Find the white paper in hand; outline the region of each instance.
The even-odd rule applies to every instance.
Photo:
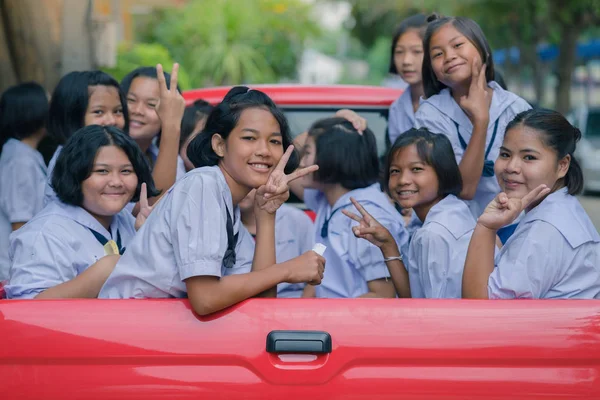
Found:
[[[327,247],[324,244],[320,243],[316,243],[313,248],[312,250],[318,254],[318,255],[323,256],[324,253]]]

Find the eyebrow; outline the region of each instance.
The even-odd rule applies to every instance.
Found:
[[[447,42],[449,43],[455,41],[456,39],[464,37],[464,35],[458,35],[456,36]],[[441,49],[442,46],[434,46],[429,50],[437,49]]]
[[[538,151],[533,149],[527,148],[521,150],[519,150],[519,153],[533,153],[542,154]],[[513,153],[512,152],[511,150],[503,146],[500,146],[500,150]]]
[[[261,133],[257,130],[250,128],[242,128],[242,131],[247,132],[253,133],[257,135]],[[271,135],[274,136],[281,136],[283,135],[279,132],[272,132]]]
[[[105,167],[109,167],[113,166],[111,164],[101,163],[95,163],[94,162],[93,167],[97,167],[101,166]],[[134,166],[130,163],[126,164],[120,165],[120,167],[124,167],[131,166],[131,167]]]

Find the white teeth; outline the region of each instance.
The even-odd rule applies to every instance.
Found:
[[[407,195],[416,193],[416,191],[402,191],[398,193],[400,193],[400,195]]]
[[[268,165],[264,164],[250,164],[254,167],[260,169],[268,169],[269,167]]]

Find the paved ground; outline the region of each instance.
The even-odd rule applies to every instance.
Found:
[[[600,193],[595,195],[585,196],[581,196],[579,199],[581,203],[586,210],[597,230],[600,231]]]

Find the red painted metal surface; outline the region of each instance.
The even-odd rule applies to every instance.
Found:
[[[367,106],[385,106],[386,108],[402,94],[402,90],[384,87],[368,86],[335,85],[331,86],[296,85],[251,85],[250,87],[262,91],[272,98],[277,105],[309,105],[313,106],[326,105]],[[213,104],[220,102],[231,87],[214,87],[185,91],[183,95],[188,105],[199,98]]]
[[[600,303],[595,301],[476,301],[454,300],[310,299],[252,299],[208,318],[194,315],[187,300],[102,300],[0,301],[0,386],[2,399],[227,399],[234,398],[257,399],[455,399],[598,399],[600,395]],[[276,329],[328,331],[332,336],[333,349],[330,354],[281,358],[265,351],[266,335]]]

